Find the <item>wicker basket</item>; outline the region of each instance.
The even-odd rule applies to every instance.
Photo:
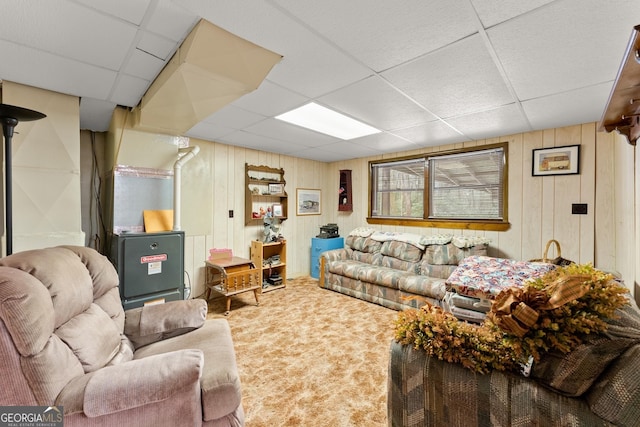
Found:
[[[556,240],[552,239],[547,242],[543,255],[542,259],[533,259],[529,262],[541,262],[548,263],[560,266],[565,266],[573,263],[573,261],[563,258],[561,252],[561,248],[560,243]],[[549,249],[554,243],[557,255],[555,258],[551,259],[548,257]]]

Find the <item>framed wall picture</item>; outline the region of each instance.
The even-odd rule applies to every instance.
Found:
[[[321,189],[296,188],[296,211],[297,215],[321,215]]]
[[[284,193],[284,185],[282,184],[274,184],[272,183],[268,185],[269,194],[280,194]]]
[[[274,217],[282,217],[283,215],[283,208],[281,204],[276,204],[272,205],[272,213]]]
[[[538,149],[533,149],[532,164],[532,176],[562,175],[579,174],[580,150],[580,145],[567,146]]]

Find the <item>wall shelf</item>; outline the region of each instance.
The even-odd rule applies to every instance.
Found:
[[[286,220],[288,215],[288,196],[286,192],[286,182],[284,178],[284,170],[265,166],[257,166],[245,164],[245,225],[260,223],[264,218],[265,213],[273,210],[273,205],[280,205],[282,213],[279,220]]]
[[[631,145],[636,145],[636,141],[640,136],[640,26],[635,26],[622,63],[619,70],[603,116],[597,130],[609,132],[616,131],[625,136]]]

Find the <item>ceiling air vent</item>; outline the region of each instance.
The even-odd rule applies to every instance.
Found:
[[[134,108],[134,129],[176,135],[181,135],[208,116],[240,97],[257,89],[271,69],[281,60],[282,56],[265,49],[224,30],[203,19],[198,23],[148,89],[138,106]]]

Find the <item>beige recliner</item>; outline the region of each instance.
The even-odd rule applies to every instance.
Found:
[[[85,425],[98,426],[130,425],[135,426],[244,426],[244,415],[241,403],[241,390],[230,329],[225,319],[206,320],[207,306],[204,300],[177,301],[124,311],[120,299],[117,273],[107,258],[90,248],[69,246],[19,252],[0,260],[0,400],[1,406],[63,406],[65,426]]]

